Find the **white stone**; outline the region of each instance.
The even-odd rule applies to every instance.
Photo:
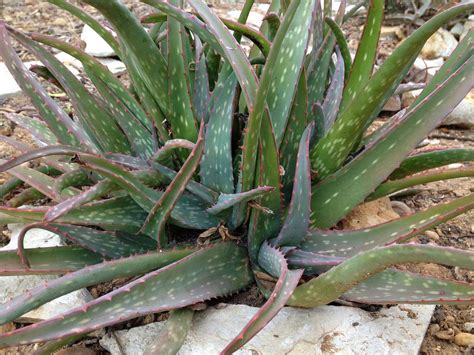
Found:
[[[83,305],[92,299],[88,291],[83,289],[68,294],[58,298],[20,317],[17,321],[31,323],[51,318],[68,311],[76,307]],[[41,276],[32,275],[23,276],[8,276],[0,277],[0,306],[14,297],[19,295],[24,292],[41,285],[48,281],[57,278],[54,276],[41,275]],[[32,229],[25,235],[24,244],[25,248],[51,247],[64,245],[59,236],[51,232],[40,229]],[[17,246],[19,234],[24,226],[21,224],[11,224],[7,226],[11,232],[11,239],[9,244],[0,250],[15,250]]]
[[[0,61],[0,104],[10,97],[22,91],[4,63]]]
[[[257,335],[240,350],[235,353],[240,355],[263,354],[279,355],[288,354],[326,354],[330,353],[347,354],[418,354],[419,349],[435,306],[429,305],[405,305],[385,308],[374,314],[353,307],[325,306],[307,310],[286,307]],[[242,305],[228,305],[222,309],[211,308],[195,315],[193,325],[183,346],[178,355],[218,354],[237,335],[258,309]],[[119,340],[125,355],[142,355],[166,323],[155,323],[144,326],[114,333]],[[121,353],[114,337],[105,336],[99,343],[114,355]]]
[[[402,104],[401,99],[399,95],[394,95],[396,96],[391,96],[387,102],[384,106],[382,110],[385,111],[393,112],[397,112],[401,110],[402,108]]]
[[[439,58],[431,60],[427,59],[419,58],[419,57],[415,60],[414,65],[414,67],[419,70],[428,72],[427,73],[427,81],[431,80],[436,73],[441,67],[444,63],[444,62],[443,58]]]
[[[463,100],[446,118],[443,122],[444,125],[454,125],[459,126],[465,128],[470,128],[474,127],[474,100],[468,97]]]
[[[457,22],[450,30],[450,34],[451,33],[454,35],[459,37],[463,32],[464,30],[464,26],[461,22]]]
[[[98,57],[108,57],[113,56],[116,54],[106,41],[95,32],[92,28],[87,25],[85,25],[81,34],[81,38],[86,44],[85,52],[93,56]]]
[[[111,73],[116,74],[121,74],[125,72],[126,71],[126,67],[124,63],[118,60],[107,58],[102,58],[98,60],[108,68]]]
[[[462,32],[460,36],[460,40],[462,40],[467,34],[470,30],[474,29],[474,19],[471,19],[472,16],[470,16],[469,20],[464,23],[464,27]]]
[[[453,35],[449,32],[443,29],[440,29],[432,35],[425,44],[421,52],[421,57],[425,59],[435,59],[441,57],[445,58],[449,57],[456,47],[458,42]]]

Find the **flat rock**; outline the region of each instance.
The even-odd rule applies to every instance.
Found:
[[[20,88],[4,63],[0,61],[0,79],[1,77],[0,86],[0,104],[10,97],[21,92]]]
[[[18,322],[25,322],[29,323],[41,321],[58,315],[79,306],[83,305],[93,298],[88,291],[83,289],[68,294],[54,300],[32,311],[17,319]],[[0,277],[0,306],[14,297],[26,291],[38,286],[43,285],[47,282],[56,278],[55,276],[50,276],[42,275],[40,276],[32,275],[26,276],[10,276]],[[41,229],[31,229],[25,236],[24,243],[26,248],[49,247],[64,245],[58,235]],[[18,237],[20,232],[24,225],[18,224],[12,224],[8,226],[11,231],[11,239],[9,244],[0,250],[13,250],[17,248]]]
[[[286,307],[257,335],[240,350],[235,353],[240,355],[267,354],[277,355],[290,354],[324,354],[331,353],[354,354],[418,354],[419,349],[435,306],[427,305],[406,305],[385,308],[376,313],[370,313],[354,307],[332,306],[324,306],[309,310]],[[222,309],[211,308],[195,315],[192,328],[178,355],[217,354],[234,338],[257,311],[257,308],[240,305],[228,305]],[[115,332],[125,355],[141,355],[155,339],[157,334],[167,324],[163,322]],[[114,355],[121,353],[114,337],[107,336],[101,339],[100,344]]]
[[[445,58],[449,57],[456,47],[458,42],[454,36],[450,32],[443,29],[440,29],[432,35],[428,40],[424,46],[421,52],[421,57],[425,59],[434,59],[442,57]]]
[[[384,106],[382,110],[385,111],[393,112],[397,112],[401,110],[402,108],[402,104],[401,99],[399,95],[394,95],[396,96],[391,96]]]
[[[115,53],[108,43],[102,39],[102,37],[97,34],[92,28],[87,25],[86,24],[83,28],[81,35],[81,40],[83,40],[86,45],[85,52],[93,56],[98,57],[110,57],[115,55]]]
[[[467,96],[446,118],[443,122],[444,125],[453,125],[469,129],[474,127],[474,90],[472,90]]]

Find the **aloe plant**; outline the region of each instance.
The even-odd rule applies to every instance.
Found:
[[[335,19],[315,0],[273,1],[259,32],[245,25],[254,1],[247,0],[238,22],[219,19],[202,0],[142,0],[156,10],[139,21],[119,0],[82,0],[100,11],[117,35],[113,35],[88,13],[64,0],[48,0],[88,24],[107,41],[127,67],[131,83],[128,88],[93,57],[63,41],[45,35],[21,33],[0,21],[0,55],[42,118],[38,120],[11,113],[6,117],[31,132],[39,147],[35,148],[6,139],[23,153],[1,165],[0,170],[13,178],[0,187],[1,197],[14,196],[0,208],[0,223],[27,223],[20,235],[17,251],[0,251],[0,275],[54,274],[63,275],[13,299],[0,308],[0,324],[4,324],[49,301],[75,290],[126,276],[134,279],[113,291],[57,317],[0,335],[0,347],[50,341],[48,349],[100,328],[150,313],[172,311],[169,326],[149,351],[175,354],[192,322],[192,304],[233,293],[256,283],[268,300],[222,353],[231,353],[245,344],[285,306],[312,307],[342,299],[358,303],[457,303],[474,301],[474,285],[401,271],[397,264],[428,262],[474,270],[474,252],[412,243],[411,238],[474,207],[474,194],[390,222],[361,230],[338,230],[335,225],[360,204],[420,183],[474,175],[470,167],[453,172],[435,168],[474,159],[472,148],[416,153],[416,147],[468,93],[474,81],[474,30],[468,33],[412,106],[389,119],[386,124],[368,136],[367,129],[404,78],[427,39],[440,27],[474,8],[474,3],[455,6],[431,19],[407,38],[375,72],[374,66],[384,7],[383,0],[372,0],[368,7],[367,22],[353,62],[340,27],[346,19],[344,1]],[[73,109],[71,116],[48,93],[39,79],[22,64],[11,43],[16,40],[44,64],[34,72],[47,77],[69,96]],[[69,241],[67,247],[28,249],[23,246],[28,229],[41,228],[52,231]],[[89,91],[47,48],[63,51],[80,61],[95,90]],[[41,197],[50,201],[41,207],[21,206]],[[242,36],[254,43],[249,55],[240,44]],[[37,168],[27,166],[29,161],[38,161]],[[15,193],[24,184],[28,193]]]

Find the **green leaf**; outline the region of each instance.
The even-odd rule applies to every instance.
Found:
[[[174,138],[183,138],[195,142],[197,138],[198,129],[194,117],[192,106],[192,101],[189,83],[189,78],[186,65],[184,58],[184,42],[187,41],[185,30],[178,20],[168,17],[168,89],[170,102],[169,105],[171,108],[169,118]],[[170,4],[181,7],[182,0],[171,0]]]
[[[344,73],[346,73],[346,77],[351,72],[352,64],[352,60],[348,45],[343,34],[342,30],[336,22],[329,17],[325,17],[325,22],[331,29],[335,37],[338,46],[341,53],[344,66]],[[375,59],[375,54],[374,57]]]
[[[0,324],[4,324],[9,322],[37,307],[61,296],[82,288],[123,277],[129,277],[146,273],[168,265],[181,259],[196,251],[195,249],[176,249],[174,250],[162,251],[110,261],[101,262],[100,259],[94,262],[94,258],[90,258],[92,266],[86,267],[89,264],[83,263],[70,271],[74,271],[59,278],[48,281],[48,284],[37,286],[28,293],[24,293],[14,298],[0,309]],[[41,248],[31,250],[31,253],[40,253],[45,249],[45,254],[58,259],[63,255],[67,256],[62,260],[67,260],[72,259],[64,253],[74,250],[75,256],[80,256],[80,253],[95,255],[81,248],[75,247],[62,247],[60,248]],[[32,265],[34,265],[35,259],[29,255],[30,251],[27,248],[26,252]],[[58,257],[53,256],[55,251]]]
[[[390,269],[371,277],[344,294],[341,298],[354,302],[372,304],[394,304],[403,303],[440,304],[459,303],[464,302],[471,303],[474,299],[474,285],[455,281],[447,280],[404,272],[394,269]]]
[[[397,180],[390,180],[380,185],[367,199],[369,201],[388,195],[412,186],[438,181],[466,177],[470,177],[474,176],[474,167],[465,167],[467,168],[455,169],[444,169],[426,172],[407,177]]]
[[[367,124],[378,114],[385,103],[393,93],[410,68],[427,39],[440,27],[455,17],[464,13],[474,8],[474,4],[466,4],[453,7],[429,20],[402,43],[382,65],[365,86],[355,93],[354,99],[349,101],[328,134],[312,149],[311,156],[313,170],[317,171],[320,181],[339,169],[358,142]]]
[[[42,118],[50,129],[61,143],[76,146],[80,144],[91,149],[96,149],[90,141],[88,137],[84,134],[78,126],[48,95],[46,91],[25,67],[16,53],[10,42],[10,39],[4,23],[0,21],[0,53],[6,65],[25,94],[27,94]]]
[[[271,243],[276,246],[297,246],[305,237],[309,227],[310,222],[311,186],[311,175],[309,157],[309,149],[312,132],[313,124],[310,124],[303,133],[299,146],[298,157],[295,170],[295,181],[293,185],[293,192],[287,215],[284,223],[277,238]]]
[[[245,251],[231,243],[220,243],[194,253],[176,262],[165,267],[149,273],[112,292],[57,317],[11,332],[0,335],[0,347],[58,339],[72,334],[83,333],[144,315],[183,307],[215,297],[226,295],[247,286],[251,281],[251,276]],[[185,283],[187,287],[172,287],[173,283],[180,284]]]
[[[258,187],[249,191],[233,194],[220,194],[218,199],[215,205],[206,210],[213,215],[217,215],[226,210],[238,204],[256,199],[264,194],[274,190],[274,188],[269,186],[265,186],[261,187]]]
[[[474,253],[467,251],[450,248],[429,246],[425,245],[405,244],[407,245],[395,245],[387,247],[374,249],[357,255],[334,267],[328,271],[298,287],[293,294],[288,303],[290,306],[307,307],[314,307],[332,302],[357,285],[375,275],[381,272],[388,267],[398,264],[409,263],[435,263],[450,266],[455,266],[472,270],[474,267]],[[318,292],[323,289],[325,292]]]
[[[91,183],[90,176],[87,172],[81,169],[77,169],[63,174],[59,177],[55,179],[54,184],[54,190],[57,195],[61,195],[62,191],[70,187],[81,187],[87,185]]]
[[[58,144],[58,140],[55,135],[48,127],[46,124],[32,117],[28,117],[21,114],[17,114],[5,113],[5,117],[16,124],[25,129],[34,137],[39,141],[45,144],[50,145],[54,145]]]
[[[312,214],[313,226],[323,228],[332,226],[345,216],[349,211],[362,201],[399,166],[404,159],[428,133],[432,131],[465,96],[471,88],[474,77],[474,57],[472,57],[422,102],[408,111],[400,122],[395,122],[379,137],[368,145],[363,152],[333,175],[320,183],[313,187]],[[350,194],[341,193],[350,190]]]
[[[400,179],[425,170],[436,168],[450,164],[470,161],[474,161],[474,149],[462,148],[454,148],[448,149],[436,150],[418,153],[411,156],[404,160],[398,168],[389,176],[389,180],[393,180]]]
[[[206,128],[205,151],[200,167],[200,175],[203,184],[214,190],[227,194],[230,194],[235,191],[232,162],[232,149],[231,145],[234,104],[234,100],[237,87],[237,81],[235,75],[231,73],[225,80],[219,79],[213,93],[211,110],[208,124]]]
[[[82,21],[84,23],[90,27],[100,36],[104,39],[119,57],[121,56],[120,46],[118,42],[113,35],[96,20],[81,9],[77,7],[65,0],[47,0],[48,2],[57,6],[65,10]]]
[[[84,268],[88,265],[96,264],[101,262],[102,258],[97,254],[77,246],[68,246],[64,247],[56,247],[25,249],[25,255],[30,265],[27,267],[23,264],[18,255],[16,250],[4,250],[0,251],[0,276],[23,275],[56,274],[62,274]],[[3,306],[0,314],[6,311]]]
[[[271,51],[268,57],[262,76],[261,85],[261,89],[265,94],[264,99],[268,106],[277,145],[279,147],[283,138],[291,110],[292,103],[296,93],[311,32],[308,30],[312,21],[315,8],[315,1],[310,0],[299,3],[288,10],[272,45]]]
[[[373,70],[377,54],[377,50],[382,23],[384,15],[384,10],[385,0],[371,0],[369,3],[367,18],[354,60],[353,66],[351,71],[346,71],[347,80],[341,105],[341,113],[347,108],[347,104],[353,100],[358,92],[365,87],[372,75]]]
[[[84,2],[94,7],[102,13],[109,21],[112,24],[120,39],[121,52],[126,53],[129,60],[126,61],[127,67],[135,66],[136,71],[130,71],[131,75],[135,77],[138,75],[145,85],[151,95],[164,113],[169,113],[168,82],[167,74],[168,70],[166,61],[153,41],[139,22],[120,0],[84,0]],[[142,54],[147,52],[147,56]]]
[[[279,278],[272,293],[268,298],[267,302],[263,305],[242,330],[226,347],[222,352],[224,354],[229,354],[236,351],[249,341],[274,318],[287,302],[293,291],[297,286],[304,270],[288,270],[287,263],[282,253],[278,250],[272,247],[268,243],[264,243],[260,251],[259,258],[259,264],[272,275]]]
[[[167,245],[167,240],[164,231],[167,220],[176,204],[178,200],[182,195],[185,190],[185,187],[192,178],[200,162],[204,149],[204,123],[202,123],[198,137],[195,146],[191,152],[183,165],[171,183],[167,187],[165,191],[150,211],[148,216],[142,229],[147,234],[156,238],[159,247],[161,248]]]
[[[152,250],[156,250],[157,246],[156,242],[152,239],[143,235],[132,235],[125,233],[108,232],[90,228],[64,224],[34,224],[26,227],[21,234],[31,229],[44,229],[59,235],[65,239],[84,248],[92,251],[106,258],[117,259],[123,257],[127,257],[136,254],[143,254]]]
[[[447,203],[438,205],[417,213],[378,225],[371,227],[358,230],[344,230],[340,231],[324,230],[310,230],[305,240],[301,243],[300,247],[302,250],[327,255],[334,256],[351,257],[362,251],[369,250],[376,247],[396,242],[403,242],[437,225],[453,218],[474,208],[474,193]]]
[[[209,78],[206,60],[206,55],[200,38],[196,35],[195,38],[195,80],[193,98],[193,109],[195,113],[195,117],[200,121],[208,122],[208,119],[210,107],[210,95]]]
[[[75,109],[75,112],[79,122],[88,136],[94,141],[96,145],[106,151],[112,151],[124,153],[130,153],[130,145],[123,133],[116,124],[114,118],[104,109],[99,100],[86,89],[83,85],[57,58],[34,41],[17,31],[11,30],[10,33],[24,46],[32,53],[50,70],[66,91]]]
[[[307,126],[308,106],[308,96],[306,82],[306,75],[303,69],[298,85],[298,88],[295,99],[292,106],[292,110],[289,118],[284,137],[280,146],[279,155],[281,167],[282,165],[284,172],[281,178],[282,181],[284,197],[286,201],[290,200],[292,191],[299,144],[304,130]]]
[[[145,354],[156,355],[176,355],[186,339],[188,332],[192,325],[194,311],[188,308],[184,308],[182,309],[178,309],[170,312],[170,316],[166,322],[164,329],[160,330],[153,342],[154,343],[145,350]]]

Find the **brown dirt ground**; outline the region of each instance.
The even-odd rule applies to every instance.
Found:
[[[15,1],[11,0],[4,0],[5,4],[3,19],[18,29],[28,32],[38,32],[57,36],[80,46],[80,33],[83,26],[71,16],[49,4],[36,0]],[[463,330],[465,323],[474,321],[474,308],[470,306],[438,306],[431,320],[430,326],[421,349],[421,354],[457,354],[472,351],[455,345],[453,341],[454,335]],[[474,191],[473,179],[457,179],[448,181],[433,183],[421,186],[414,194],[396,198],[415,211],[462,196]],[[425,235],[418,237],[419,243],[430,243],[467,249],[474,248],[474,212],[472,211],[434,229],[438,236],[429,238]],[[31,144],[33,143],[28,133],[19,127],[9,124],[2,115],[2,111],[22,111],[35,114],[28,100],[21,95],[8,100],[0,108],[0,133]],[[432,136],[447,135],[449,139],[432,138],[430,147],[437,145],[444,147],[474,147],[474,131],[441,128],[433,132]],[[474,273],[429,264],[405,266],[411,270],[461,281],[474,282]],[[378,61],[383,60],[407,34],[414,30],[408,25],[401,25],[395,33],[383,38]],[[72,348],[68,348],[63,354],[98,354],[103,353],[93,338],[85,341]],[[359,16],[344,25],[351,49],[356,47],[363,20]],[[223,301],[259,305],[263,302],[261,295],[254,288],[246,292],[232,297]],[[144,324],[159,320],[166,316],[151,315],[119,326],[116,329]],[[0,159],[7,159],[18,153],[6,144],[0,143]],[[119,281],[91,289],[92,293],[101,294],[118,286],[123,279]],[[142,14],[146,13],[146,6],[131,0],[126,0],[136,13]],[[26,346],[13,352],[0,352],[0,354],[29,353],[34,349]],[[4,230],[0,232],[0,246],[8,243],[8,234]],[[32,60],[31,56],[19,46],[18,50],[23,60]],[[5,181],[6,175],[0,173],[0,184]],[[94,15],[94,10],[87,7]],[[470,137],[471,141],[464,140]]]

